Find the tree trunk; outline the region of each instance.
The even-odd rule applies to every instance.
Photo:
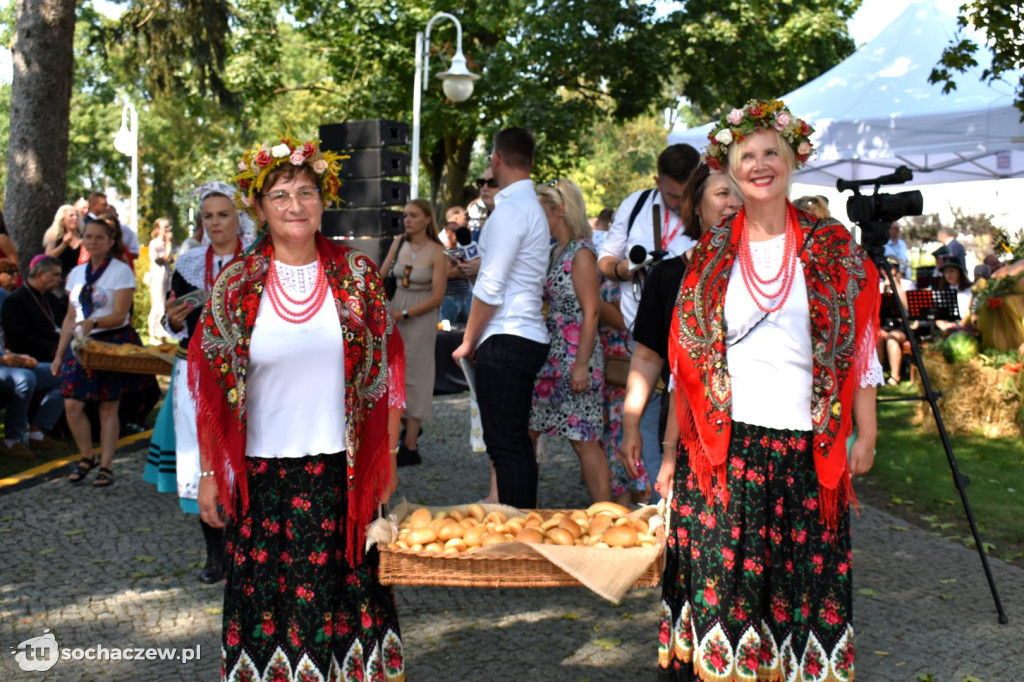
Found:
[[[16,33],[12,47],[13,70],[4,215],[12,238],[18,247],[23,271],[33,256],[41,252],[42,235],[52,222],[56,210],[65,200],[70,104],[73,76],[73,40],[75,24],[75,0],[17,0],[16,17]]]

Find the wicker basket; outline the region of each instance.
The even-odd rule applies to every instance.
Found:
[[[101,371],[158,375],[170,375],[173,367],[173,360],[169,362],[161,356],[149,353],[135,353],[131,355],[113,355],[94,351],[87,348],[82,348],[77,351],[77,355],[83,368],[94,371]]]
[[[459,554],[442,554],[380,547],[379,580],[384,585],[479,587],[488,588],[525,588],[580,587],[580,581],[545,558],[529,549],[527,545],[520,545],[524,551],[513,554],[491,554],[471,551]],[[663,529],[659,527],[656,531],[660,550],[657,558],[633,585],[633,589],[658,586],[665,564],[664,546],[665,542]],[[595,560],[599,560],[610,552],[620,553],[634,551],[630,549],[617,549],[590,548],[595,554]],[[540,510],[546,518],[557,510]]]

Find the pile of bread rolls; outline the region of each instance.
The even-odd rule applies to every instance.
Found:
[[[657,541],[646,519],[628,519],[629,509],[611,502],[600,502],[590,506],[587,510],[542,513],[535,511],[509,518],[501,511],[487,513],[480,504],[471,504],[464,512],[457,509],[433,512],[425,507],[418,507],[404,518],[399,527],[398,540],[387,545],[392,549],[445,554],[457,554],[502,543],[516,542],[606,548],[654,547]]]

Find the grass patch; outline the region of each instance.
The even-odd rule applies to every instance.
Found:
[[[917,403],[909,402],[879,403],[877,453],[873,470],[857,482],[857,491],[865,500],[936,534],[973,547],[973,540],[945,452],[938,434],[924,434],[910,423]],[[962,473],[970,477],[971,483],[966,489],[970,504],[989,554],[1024,566],[1024,483],[1020,474],[1024,459],[1024,449],[1018,438],[988,438],[981,436],[951,436],[953,452]],[[880,389],[880,396],[910,396],[919,394],[918,386],[905,386]]]

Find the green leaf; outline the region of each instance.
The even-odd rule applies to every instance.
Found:
[[[877,593],[874,589],[868,588],[861,588],[857,591],[860,595],[872,597],[877,595]]]
[[[611,637],[607,638],[603,638],[591,640],[591,643],[605,650],[609,650],[619,646],[622,644],[622,640],[618,638]]]
[[[147,555],[137,555],[133,557],[135,562],[144,563],[152,563],[156,561],[156,557]]]

